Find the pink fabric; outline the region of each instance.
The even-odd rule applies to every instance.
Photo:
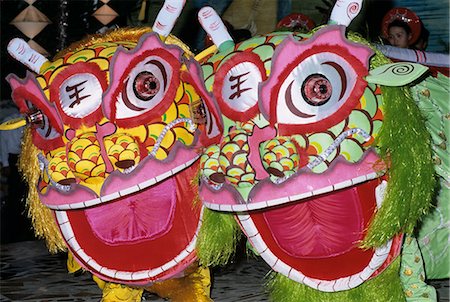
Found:
[[[288,254],[294,257],[307,258],[315,258],[335,256],[342,254],[352,249],[357,241],[362,239],[363,225],[363,217],[357,190],[354,188],[346,190],[342,190],[329,195],[322,196],[318,198],[297,203],[291,206],[287,206],[265,211],[264,217],[272,234],[280,247]]]
[[[176,199],[176,191],[175,180],[171,178],[163,182],[151,187],[145,191],[145,194],[133,194],[127,197],[123,198],[119,201],[107,204],[107,208],[101,206],[90,208],[86,210],[86,215],[89,222],[95,235],[103,241],[110,244],[118,244],[134,242],[138,242],[143,239],[150,240],[160,237],[167,233],[170,229],[172,222]]]

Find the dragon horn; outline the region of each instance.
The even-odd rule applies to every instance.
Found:
[[[162,9],[159,12],[153,25],[152,30],[160,35],[163,40],[169,35],[172,30],[177,19],[181,13],[185,3],[185,0],[166,0],[163,5]]]
[[[234,46],[234,42],[232,38],[220,17],[214,9],[208,6],[201,8],[198,14],[198,19],[200,23],[203,28],[211,38],[213,42],[219,49],[219,51],[223,51],[228,48]]]
[[[9,43],[7,47],[7,51],[12,57],[26,66],[31,70],[39,74],[41,68],[45,63],[49,62],[44,56],[40,54],[29,46],[27,42],[22,39],[18,38],[13,38]]]
[[[333,9],[330,17],[329,24],[334,24],[343,25],[347,27],[351,22],[359,13],[362,7],[363,0],[337,0]]]

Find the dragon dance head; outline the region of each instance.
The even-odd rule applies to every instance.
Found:
[[[402,231],[411,232],[418,218],[430,204],[434,181],[429,138],[419,112],[404,86],[423,75],[427,68],[413,63],[391,63],[380,53],[375,53],[368,42],[354,34],[345,35],[350,20],[340,18],[308,34],[277,32],[255,37],[235,45],[220,23],[220,19],[211,8],[203,8],[199,14],[200,21],[220,50],[196,64],[187,65],[192,78],[199,82],[203,79],[204,86],[195,88],[210,96],[204,99],[215,112],[222,134],[204,152],[201,158],[201,173],[200,198],[206,207],[213,210],[236,213],[240,226],[256,251],[274,270],[297,282],[327,293],[351,289],[382,272],[400,252]],[[353,2],[347,6],[339,7],[332,15],[356,16],[362,3]]]
[[[197,125],[192,115],[200,98],[191,85],[181,80],[184,58],[192,56],[184,43],[168,35],[185,1],[167,1],[157,18],[152,29],[120,29],[104,35],[90,37],[60,52],[53,61],[49,61],[28,47],[24,41],[15,38],[9,45],[9,51],[18,60],[25,63],[34,73],[29,72],[23,80],[11,74],[7,78],[12,88],[12,97],[22,113],[28,116],[29,127],[21,160],[22,168],[30,185],[30,210],[37,233],[50,241],[50,249],[54,251],[65,247],[51,227],[54,218],[67,247],[82,266],[104,280],[135,285],[143,285],[180,275],[183,270],[195,260],[196,233],[200,225],[201,205],[193,206],[195,188],[190,184],[198,169],[197,162],[203,126]]]

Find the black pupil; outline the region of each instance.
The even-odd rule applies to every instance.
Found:
[[[327,91],[327,86],[325,85],[320,85],[319,89],[320,93],[321,93],[325,94]]]
[[[133,83],[133,89],[136,96],[140,99],[146,101],[151,99],[159,92],[160,88],[160,83],[157,77],[155,77],[153,73],[147,71],[143,71],[137,75]]]
[[[328,102],[331,97],[332,93],[332,87],[330,81],[324,75],[320,74],[312,74],[305,79],[302,85],[301,92],[304,100],[309,104],[313,106],[319,106],[324,104]]]

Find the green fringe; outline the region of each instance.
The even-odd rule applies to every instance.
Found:
[[[351,290],[329,293],[319,291],[302,284],[296,282],[280,274],[272,272],[268,279],[267,284],[269,291],[271,301],[282,302],[306,301],[323,302],[346,302],[350,301],[367,302],[400,302],[405,301],[405,298],[399,276],[400,260],[399,256],[386,270],[375,278],[365,282],[359,286]]]
[[[228,263],[228,262],[234,255],[238,241],[240,240],[242,233],[238,224],[234,217],[234,215],[230,213],[221,213],[204,208],[202,225],[198,235],[197,248],[197,254],[201,265],[208,266],[222,266]]]
[[[384,113],[383,125],[378,137],[374,143],[378,147],[382,159],[389,164],[388,174],[389,178],[386,195],[383,204],[370,225],[367,234],[362,243],[362,248],[379,247],[400,232],[412,233],[415,226],[422,215],[430,208],[436,187],[436,181],[432,157],[431,138],[425,126],[425,121],[411,96],[408,87],[381,87],[383,93]]]

